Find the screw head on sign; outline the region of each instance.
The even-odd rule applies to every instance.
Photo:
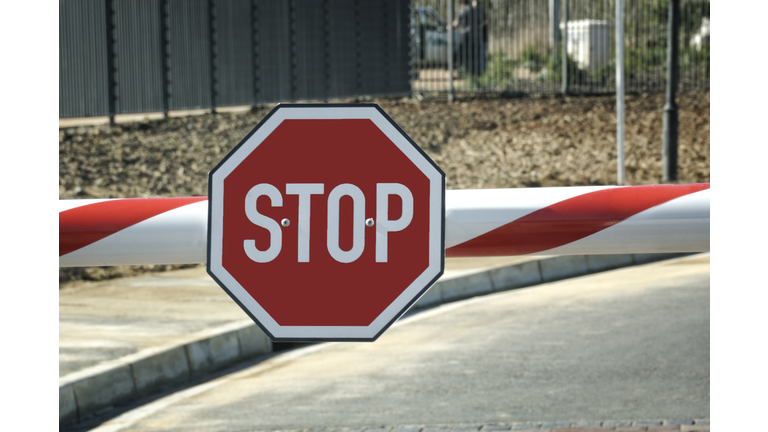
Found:
[[[290,220],[286,218],[284,218],[283,220],[282,218],[281,225],[284,227],[288,227],[290,224]]]
[[[370,227],[374,226],[374,219],[372,218],[367,218],[365,222],[366,226]]]

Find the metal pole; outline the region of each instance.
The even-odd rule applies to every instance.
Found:
[[[453,19],[454,0],[449,0],[448,3],[447,19],[448,25],[447,31],[448,43],[447,65],[448,71],[448,101],[453,102],[455,98],[454,90],[453,75],[454,68],[453,61],[454,44]],[[423,45],[426,41],[421,41]]]
[[[671,0],[669,4],[669,23],[667,71],[666,103],[664,107],[663,124],[663,169],[662,182],[677,182],[677,160],[678,152],[677,148],[678,128],[678,108],[674,98],[677,86],[678,70],[678,33],[679,11],[679,0]]]
[[[210,79],[210,84],[209,88],[211,104],[211,113],[216,115],[217,101],[217,59],[218,55],[217,36],[216,5],[214,0],[208,0],[209,20],[209,43],[210,61],[209,65]]]
[[[115,5],[113,0],[105,0],[106,20],[106,44],[107,76],[108,101],[109,121],[110,125],[115,126],[116,103],[117,95],[116,88],[119,83],[116,78],[117,76],[115,41],[115,27],[114,23]]]
[[[624,83],[624,0],[616,0],[616,32],[615,36],[616,42],[616,78],[617,132],[617,184],[621,185],[625,184],[625,167],[624,140],[625,136],[624,123],[625,118],[624,113],[624,96],[625,92]]]
[[[562,0],[562,5],[563,25],[564,27],[562,35],[562,44],[561,48],[562,58],[562,93],[567,95],[568,91],[568,74],[567,63],[568,31],[568,4],[567,0]]]
[[[168,0],[162,0],[159,2],[160,12],[161,53],[162,57],[161,67],[162,75],[162,87],[163,113],[165,118],[169,117],[171,90],[170,57],[170,44],[169,23]]]
[[[559,31],[558,27],[559,23],[559,0],[549,0],[549,24],[550,48],[555,49],[557,48],[559,40]]]
[[[556,56],[558,54],[558,50],[560,39],[559,28],[558,28],[560,20],[559,19],[559,0],[549,0],[549,16],[550,38],[550,50],[552,57]]]

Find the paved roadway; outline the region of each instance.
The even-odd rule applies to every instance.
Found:
[[[710,260],[708,254],[625,269],[457,302],[403,319],[372,344],[321,344],[275,356],[266,361],[157,400],[103,424],[96,430],[154,431],[197,430],[222,431],[357,428],[408,425],[465,425],[538,421],[600,421],[626,419],[709,419],[709,313]]]

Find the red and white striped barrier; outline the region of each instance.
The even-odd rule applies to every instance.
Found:
[[[710,209],[710,184],[683,185],[567,187],[469,190],[446,190],[445,248],[447,257],[525,255],[551,255],[698,252],[709,251]],[[59,202],[60,267],[120,265],[205,263],[206,259],[208,205],[207,197],[186,198],[117,199],[95,200],[63,200]]]

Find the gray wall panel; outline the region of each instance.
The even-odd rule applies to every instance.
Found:
[[[256,59],[257,69],[257,84],[256,99],[258,103],[294,100],[293,79],[294,68],[293,63],[295,53],[292,47],[295,30],[291,21],[292,1],[257,0],[256,4],[256,18],[258,54]]]
[[[360,48],[361,78],[362,83],[361,94],[378,95],[387,93],[388,73],[387,69],[378,65],[387,64],[389,59],[388,42],[388,28],[385,23],[390,12],[386,1],[369,1],[363,3],[360,10],[361,38]]]
[[[215,17],[215,31],[216,99],[217,106],[250,105],[254,103],[254,50],[253,5],[251,0],[217,0],[214,5]]]
[[[357,0],[329,0],[329,6],[330,12],[328,22],[329,44],[328,56],[329,74],[329,98],[349,97],[351,95],[357,95],[360,78],[360,68],[358,55],[360,38],[359,33],[359,26],[356,20],[357,13],[356,8]]]
[[[299,100],[323,100],[327,98],[328,67],[327,63],[328,39],[326,31],[327,27],[326,2],[321,0],[296,0],[295,24],[296,32],[296,93],[295,98]]]
[[[109,115],[109,94],[107,46],[106,2],[102,0],[61,0],[59,4],[59,117],[97,116]]]
[[[410,66],[411,62],[410,55],[410,2],[407,0],[399,0],[387,3],[392,10],[391,19],[389,23],[391,27],[389,34],[391,55],[389,56],[390,62],[388,69],[390,74],[388,91],[397,94],[406,94],[411,91],[410,78]]]
[[[163,1],[159,0],[116,0],[114,25],[115,43],[115,104],[116,114],[164,111],[163,55],[162,18]]]
[[[208,0],[168,0],[168,17],[169,41],[168,45],[169,67],[169,101],[168,105],[170,110],[196,109],[213,107],[212,93],[210,12]]]

